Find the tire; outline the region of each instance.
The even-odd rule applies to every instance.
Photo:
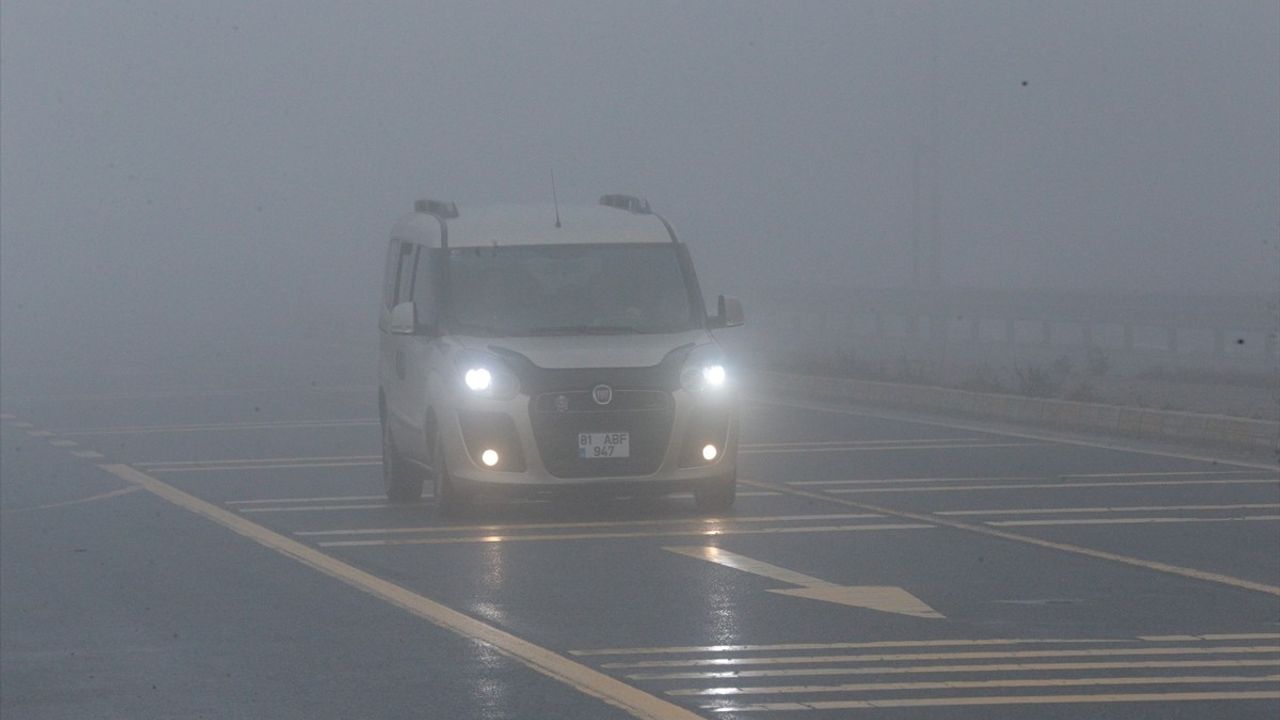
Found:
[[[422,475],[404,461],[396,450],[388,423],[384,418],[382,426],[383,484],[388,501],[399,504],[418,502],[421,497],[424,483]]]
[[[700,513],[721,513],[731,509],[736,497],[736,471],[727,475],[698,483],[694,488],[695,505]]]
[[[443,517],[457,517],[465,515],[471,510],[473,505],[471,496],[452,479],[448,471],[441,440],[437,432],[432,451],[432,461],[434,465],[433,492],[436,505],[436,512]]]

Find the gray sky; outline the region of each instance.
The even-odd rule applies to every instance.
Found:
[[[562,200],[589,202],[608,190],[645,193],[691,244],[709,292],[757,283],[841,282],[895,286],[909,279],[913,156],[929,142],[930,24],[936,24],[943,280],[949,285],[1274,292],[1280,282],[1280,2],[1026,2],[580,3],[74,2],[5,0],[0,17],[0,304],[9,328],[117,314],[138,317],[197,309],[230,314],[372,311],[381,252],[390,224],[424,193],[467,203],[549,199],[548,170],[555,166]]]

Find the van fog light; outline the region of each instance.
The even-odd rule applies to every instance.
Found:
[[[498,453],[492,449],[487,449],[482,452],[480,457],[482,462],[489,467],[495,467],[499,462],[500,458]]]
[[[714,460],[718,454],[718,450],[715,445],[707,444],[702,450],[702,455],[705,460],[710,461]]]

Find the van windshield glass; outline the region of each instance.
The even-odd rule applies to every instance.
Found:
[[[669,244],[576,244],[454,248],[448,250],[446,320],[449,331],[468,335],[501,336],[657,333],[679,332],[695,328],[697,320],[675,245]]]

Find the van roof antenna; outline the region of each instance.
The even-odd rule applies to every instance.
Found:
[[[551,185],[553,196],[553,203],[555,210],[555,226],[557,229],[561,228],[561,222],[558,209],[558,200],[556,190],[556,186],[554,174],[554,168],[552,168],[550,173],[551,177]]]

